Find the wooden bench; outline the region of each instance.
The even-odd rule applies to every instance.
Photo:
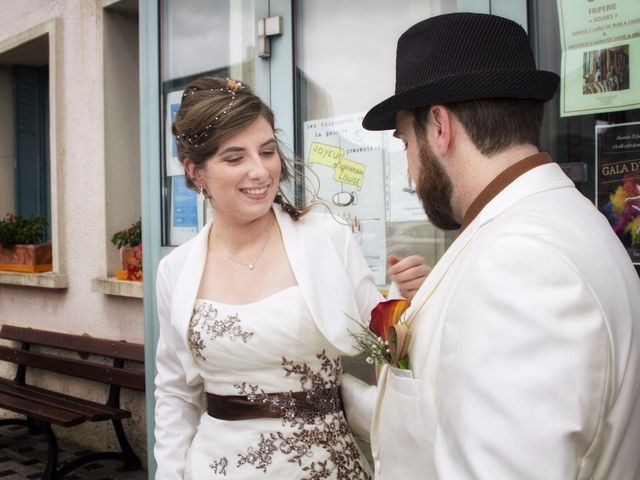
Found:
[[[121,420],[131,417],[131,412],[120,408],[120,389],[125,388],[143,392],[145,388],[144,371],[126,368],[125,363],[144,364],[144,345],[96,338],[84,335],[75,335],[4,325],[0,330],[0,338],[21,343],[16,347],[0,345],[0,359],[18,365],[14,380],[0,378],[0,407],[26,416],[26,420],[15,418],[0,420],[0,426],[13,424],[23,425],[44,432],[48,443],[48,457],[46,469],[41,479],[59,479],[81,466],[102,459],[120,459],[128,471],[141,468],[141,462],[129,444]],[[58,466],[58,448],[55,434],[51,426],[72,427],[84,422],[111,421],[120,447],[120,451],[100,452],[84,455],[63,466]],[[27,368],[49,371],[109,385],[104,403],[100,403],[38,387],[28,383]],[[34,351],[33,346],[47,347],[46,352]],[[110,359],[111,364],[104,364],[104,358]]]

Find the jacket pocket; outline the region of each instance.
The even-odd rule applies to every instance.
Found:
[[[418,398],[420,395],[420,387],[421,383],[420,379],[413,378],[410,370],[398,369],[393,367],[389,367],[388,380],[388,387],[396,393],[396,394],[405,395]]]
[[[381,479],[397,479],[403,476],[411,478],[432,478],[428,476],[434,471],[432,453],[436,426],[435,415],[430,398],[425,398],[421,380],[407,377],[403,373],[390,368],[380,415],[380,423],[378,439],[380,455],[378,469]]]

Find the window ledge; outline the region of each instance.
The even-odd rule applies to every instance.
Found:
[[[55,272],[37,273],[39,274],[8,272],[0,271],[0,285],[14,285],[31,287],[57,289],[66,289],[68,286],[67,274]]]
[[[143,283],[141,282],[118,280],[114,277],[100,277],[92,280],[92,292],[101,293],[109,295],[137,298],[143,299]]]

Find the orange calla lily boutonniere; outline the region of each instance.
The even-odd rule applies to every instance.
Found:
[[[354,339],[359,350],[367,355],[366,361],[377,366],[388,363],[397,368],[409,369],[409,361],[407,353],[409,339],[409,326],[403,319],[403,314],[410,305],[410,301],[403,299],[394,299],[379,303],[372,311],[369,328],[362,326],[360,333],[349,332]]]

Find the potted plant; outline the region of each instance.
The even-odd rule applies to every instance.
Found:
[[[52,248],[51,243],[43,243],[46,237],[47,220],[40,216],[34,216],[26,218],[12,214],[6,214],[4,219],[0,221],[0,270],[25,273],[37,273],[50,271],[53,269],[52,262]]]
[[[141,220],[139,220],[128,228],[118,231],[112,236],[111,241],[120,253],[121,269],[116,272],[116,276],[119,280],[142,281],[142,256],[141,233]]]

